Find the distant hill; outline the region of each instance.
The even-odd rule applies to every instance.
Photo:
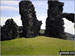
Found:
[[[75,39],[75,35],[65,32],[67,39],[68,40],[74,40]]]
[[[40,32],[40,34],[44,34],[45,33],[45,29],[41,29]]]

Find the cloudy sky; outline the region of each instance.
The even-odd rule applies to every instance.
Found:
[[[1,25],[4,25],[6,20],[10,18],[13,18],[14,20],[17,24],[17,25],[21,26],[22,24],[20,19],[19,10],[19,4],[20,0],[10,0],[12,1],[8,0],[1,0],[1,6],[0,4],[1,8]],[[47,0],[40,0],[36,1],[38,0],[34,1],[36,0],[31,0],[34,5],[37,17],[38,20],[42,20],[43,23],[41,27],[43,29],[45,29],[45,23],[47,16],[47,11],[48,7]],[[74,0],[61,0],[59,1],[64,2],[64,11],[63,12],[71,13],[75,13],[74,10]],[[64,28],[65,26],[65,32],[68,32],[74,34],[74,23],[73,23],[69,21],[64,18],[64,24],[65,22]]]

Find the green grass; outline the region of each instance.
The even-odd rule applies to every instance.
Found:
[[[60,48],[62,51],[74,51],[74,41],[69,40],[65,40],[54,38],[42,36],[37,36],[39,37],[31,38],[19,38],[11,40],[5,41],[1,41],[1,54],[4,55],[59,55]]]

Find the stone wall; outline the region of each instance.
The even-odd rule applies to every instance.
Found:
[[[68,20],[73,22],[74,24],[74,21],[75,17],[74,19],[75,14],[73,13],[64,13],[63,12],[62,17],[67,19]]]

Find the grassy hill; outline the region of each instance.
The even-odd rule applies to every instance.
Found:
[[[11,40],[5,41],[1,41],[1,48],[2,46],[1,50],[1,54],[4,55],[59,55],[60,48],[62,51],[74,51],[74,41],[69,40],[65,40],[54,38],[42,36],[37,36],[39,37],[31,38],[19,38]]]

